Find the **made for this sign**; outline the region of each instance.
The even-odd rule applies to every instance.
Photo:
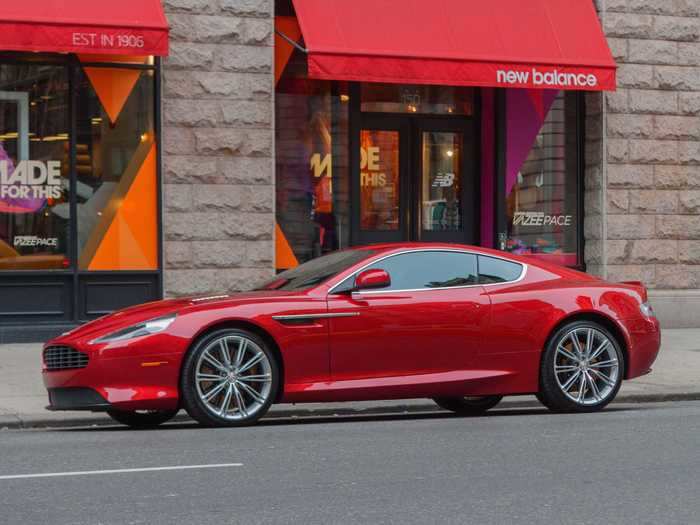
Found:
[[[0,164],[0,199],[22,199],[26,200],[45,199],[60,199],[62,194],[61,171],[61,161],[21,161],[16,166],[4,159]]]

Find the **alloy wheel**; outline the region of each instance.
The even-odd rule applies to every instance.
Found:
[[[575,328],[564,335],[557,344],[554,361],[554,376],[560,390],[568,399],[581,406],[593,406],[604,402],[616,391],[620,372],[620,365],[617,352],[612,341],[605,333],[598,329],[586,326]]]
[[[195,382],[197,395],[202,404],[214,417],[233,422],[247,420],[254,417],[267,402],[272,390],[272,367],[266,354],[256,342],[243,335],[225,335],[210,341],[198,357],[195,368]]]

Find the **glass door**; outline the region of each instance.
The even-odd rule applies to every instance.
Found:
[[[476,192],[474,170],[476,149],[469,125],[460,120],[448,119],[417,119],[414,124],[414,138],[413,142],[415,165],[416,184],[414,212],[416,218],[414,232],[416,240],[445,242],[472,243],[476,241],[474,228],[476,216]]]
[[[475,233],[477,206],[475,179],[476,147],[472,130],[472,120],[461,117],[454,118],[383,115],[363,115],[355,140],[360,154],[355,157],[352,182],[353,196],[353,244],[358,245],[385,242],[418,241],[473,243],[477,241]]]
[[[400,118],[365,119],[359,133],[359,171],[353,178],[353,186],[355,191],[353,219],[356,244],[384,242],[398,242],[408,238],[408,222],[407,203],[410,181],[408,175],[409,166],[408,153],[410,149],[408,120]]]

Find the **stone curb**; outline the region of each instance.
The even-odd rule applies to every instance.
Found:
[[[264,420],[292,419],[296,420],[309,418],[354,416],[355,417],[368,417],[373,416],[430,413],[442,413],[443,411],[430,401],[425,404],[400,405],[392,405],[364,408],[295,409],[291,410],[287,409],[279,410],[271,409]],[[8,415],[0,416],[0,430],[83,427],[104,426],[118,425],[107,416],[102,414],[95,414],[94,417],[56,419],[37,416],[24,417],[20,415]],[[683,401],[700,400],[700,391],[696,392],[622,395],[615,399],[614,404],[624,404]],[[509,409],[542,407],[537,401],[505,401],[498,407]],[[182,423],[187,423],[193,420],[182,412],[172,421]]]

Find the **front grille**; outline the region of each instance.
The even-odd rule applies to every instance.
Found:
[[[72,348],[67,346],[50,346],[45,349],[43,355],[43,359],[47,370],[55,370],[74,369],[85,368],[88,364],[89,359],[87,355]]]

